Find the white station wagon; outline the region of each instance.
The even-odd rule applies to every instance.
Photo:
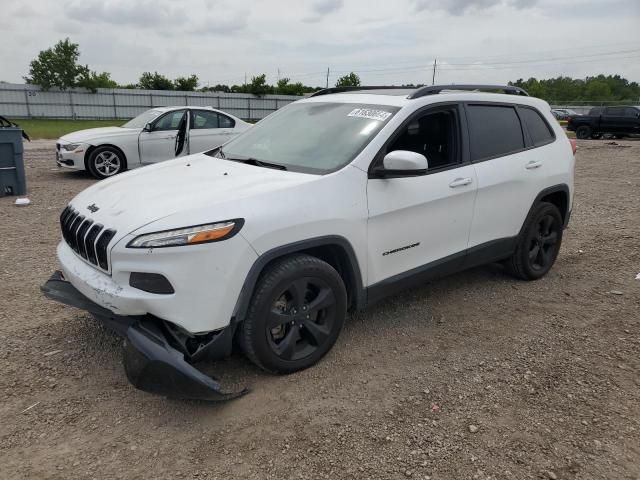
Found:
[[[78,131],[61,137],[56,144],[56,161],[58,166],[79,170],[87,170],[98,179],[110,177],[126,170],[218,147],[249,128],[251,124],[229,114],[209,107],[159,107],[147,111],[134,118],[120,127],[95,128]]]

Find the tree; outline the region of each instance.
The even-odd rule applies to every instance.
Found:
[[[275,93],[282,95],[297,95],[301,96],[305,94],[305,89],[304,85],[300,82],[294,83],[290,83],[290,78],[283,78],[277,81],[277,85],[275,88]]]
[[[32,60],[30,64],[29,76],[23,77],[27,83],[39,85],[43,90],[47,90],[53,87],[58,87],[63,90],[72,87],[76,86],[81,76],[90,74],[87,66],[78,65],[77,62],[80,54],[79,49],[79,45],[71,42],[69,38],[58,42],[54,47],[40,51],[36,59]]]
[[[150,72],[143,72],[139,80],[138,84],[141,89],[158,90],[174,90],[174,83],[166,77],[162,75],[157,72],[152,73]]]
[[[107,72],[98,73],[94,71],[90,71],[87,69],[81,76],[76,85],[76,86],[86,88],[95,93],[98,88],[118,88],[118,83],[111,79],[110,74]]]
[[[174,85],[176,90],[183,91],[193,91],[197,88],[198,82],[198,77],[194,74],[190,75],[192,76],[186,77],[179,77],[174,80]]]
[[[352,72],[347,75],[345,75],[339,78],[336,83],[336,87],[345,87],[352,86],[356,87],[361,85],[359,76],[356,73]]]
[[[247,87],[247,92],[257,96],[262,96],[271,93],[274,88],[266,83],[266,74],[262,74],[257,76],[252,77],[251,82]]]

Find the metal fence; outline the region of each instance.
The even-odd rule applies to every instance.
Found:
[[[13,119],[28,118],[73,119],[129,119],[153,107],[170,106],[208,106],[219,109],[246,120],[259,120],[285,105],[301,98],[297,96],[267,95],[260,97],[248,94],[243,94],[216,92],[195,92],[117,89],[98,89],[96,94],[84,89],[70,89],[63,91],[56,89],[45,91],[34,85],[12,84],[0,84],[0,115]]]

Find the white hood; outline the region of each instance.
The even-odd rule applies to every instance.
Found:
[[[210,222],[219,215],[221,220],[237,216],[244,199],[299,185],[317,179],[317,175],[290,172],[254,166],[215,158],[202,154],[195,154],[125,173],[97,183],[83,191],[72,200],[71,205],[83,215],[106,227],[116,229],[120,237],[154,221],[176,214],[178,223],[183,222],[187,225]],[[87,209],[91,205],[100,209],[93,213]],[[203,218],[196,218],[203,212]]]
[[[65,135],[59,141],[73,143],[90,143],[94,140],[98,140],[103,141],[109,138],[128,136],[138,136],[142,129],[136,128],[110,127],[103,127],[99,128],[95,128],[82,130]]]

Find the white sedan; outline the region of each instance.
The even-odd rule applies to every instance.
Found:
[[[87,170],[95,177],[101,179],[109,177],[130,169],[216,148],[251,127],[251,124],[229,114],[209,107],[162,107],[148,110],[120,127],[95,128],[78,131],[61,137],[56,144],[56,161],[58,166],[79,170]]]

